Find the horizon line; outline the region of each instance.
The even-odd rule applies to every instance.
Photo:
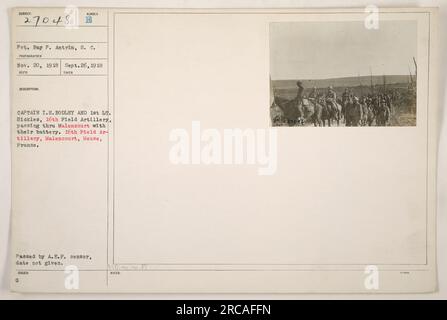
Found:
[[[372,77],[370,76],[377,77],[381,77],[386,76],[384,77],[391,76],[405,76],[409,78],[410,74],[374,74],[372,75],[361,75],[343,76],[339,77],[323,78],[315,78],[309,79],[311,78],[306,79],[298,78],[278,79],[272,79],[272,81],[299,81],[297,80],[303,81],[307,81],[326,80],[333,80],[347,78]],[[413,77],[417,76],[415,74],[411,74],[412,78]]]

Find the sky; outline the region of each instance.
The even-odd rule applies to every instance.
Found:
[[[391,74],[400,75],[409,75],[409,68],[414,75],[413,57],[417,58],[417,21],[380,21],[379,29],[368,29],[364,27],[363,21],[335,22],[279,22],[270,24],[270,70],[272,80],[293,79],[324,79],[331,78],[370,75],[370,67],[373,75]]]

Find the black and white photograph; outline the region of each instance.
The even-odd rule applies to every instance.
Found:
[[[417,22],[409,20],[382,21],[374,28],[368,28],[364,21],[274,22],[270,24],[270,114],[272,126],[380,126],[391,126],[400,127],[416,125],[417,59]]]
[[[155,0],[145,4],[105,1],[93,7],[79,0],[66,3],[6,0],[2,4],[1,66],[0,149],[0,300],[144,299],[158,301],[144,313],[161,313],[164,318],[280,318],[303,314],[293,300],[360,300],[447,299],[447,186],[446,87],[447,47],[441,40],[446,39],[447,6],[431,0],[426,3],[394,1],[262,1],[224,2],[179,1],[167,5]]]

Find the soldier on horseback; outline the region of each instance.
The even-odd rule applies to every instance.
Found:
[[[313,87],[313,88],[310,94],[309,95],[309,99],[314,100],[312,101],[316,101],[317,97],[318,99],[319,93],[317,89],[317,87]]]
[[[332,86],[329,86],[328,91],[326,95],[326,103],[328,107],[329,108],[334,110],[335,108],[336,110],[336,101],[337,95],[336,97],[336,92],[334,91]]]
[[[337,121],[337,125],[339,125],[341,120],[343,116],[343,110],[341,105],[337,101],[337,95],[335,91],[332,86],[329,86],[327,92],[325,96],[325,111],[328,115],[327,119],[329,123],[333,120]]]
[[[332,86],[329,86],[328,91],[326,95],[326,99],[331,101],[336,101],[336,92],[334,91]]]
[[[301,81],[297,81],[296,86],[297,84],[298,89],[296,99],[298,104],[302,102],[303,96],[304,88]]]

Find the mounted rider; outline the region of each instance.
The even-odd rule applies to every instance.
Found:
[[[301,81],[297,81],[296,84],[298,88],[297,92],[296,101],[297,99],[297,104],[299,104],[301,103],[303,98],[304,88]]]
[[[317,88],[317,86],[316,88],[315,85],[310,93],[308,98],[311,100],[316,101],[320,94]]]
[[[336,109],[336,100],[337,96],[335,91],[332,86],[329,86],[328,89],[326,96],[326,101],[327,105],[331,107],[332,109]]]

